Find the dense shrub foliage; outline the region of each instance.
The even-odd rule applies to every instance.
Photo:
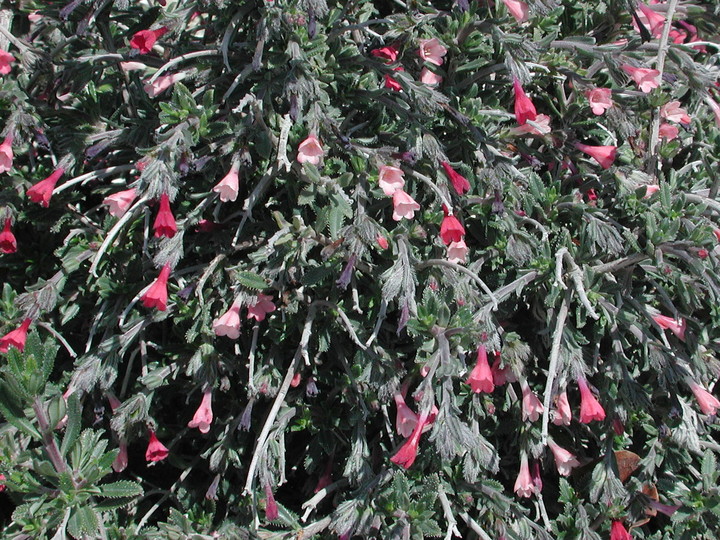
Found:
[[[38,2],[3,2],[0,12],[0,228],[0,415],[0,517],[5,538],[483,538],[713,538],[720,525],[718,398],[720,318],[720,104],[719,9],[715,2],[607,0],[332,1],[328,0],[82,0]]]

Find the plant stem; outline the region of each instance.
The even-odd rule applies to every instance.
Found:
[[[44,406],[40,398],[36,396],[33,402],[33,409],[36,415],[41,434],[46,451],[55,469],[59,473],[63,473],[67,472],[68,467],[61,455],[56,442],[45,411]],[[72,479],[74,484],[76,480]]]
[[[562,341],[562,334],[569,309],[569,299],[571,292],[569,291],[565,294],[558,313],[552,342],[548,372],[544,394],[541,439],[543,446],[547,445],[548,428],[549,422],[550,404],[554,382],[559,368],[559,362],[560,348]]]

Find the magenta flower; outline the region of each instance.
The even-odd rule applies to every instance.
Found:
[[[452,168],[448,162],[442,160],[441,165],[450,179],[454,189],[458,195],[462,196],[466,192],[470,190],[470,185],[466,178],[458,173]]]
[[[403,188],[405,184],[404,177],[404,172],[399,168],[385,165],[380,167],[379,176],[379,186],[387,196],[391,196],[398,190]]]
[[[264,490],[265,490],[266,501],[265,514],[267,521],[273,521],[277,519],[279,515],[278,506],[273,494],[272,489],[269,484],[265,484]]]
[[[414,216],[414,212],[419,210],[420,206],[411,196],[401,189],[398,190],[393,193],[393,214],[392,216],[395,221],[399,221],[404,218],[407,219],[412,219]]]
[[[171,269],[169,265],[165,264],[161,270],[158,277],[151,285],[148,289],[140,298],[141,301],[146,308],[156,308],[160,311],[165,311],[167,308],[168,295],[167,288],[167,284]]]
[[[552,440],[548,440],[548,444],[553,454],[558,473],[562,476],[568,476],[574,467],[580,466],[580,464],[576,457],[570,452],[556,444]]]
[[[605,418],[605,411],[593,394],[589,388],[586,381],[582,376],[577,381],[581,395],[580,422],[586,424],[594,420],[601,421]]]
[[[710,415],[715,415],[720,407],[720,401],[709,392],[693,381],[689,381],[688,383],[694,395],[703,414]]]
[[[276,310],[276,307],[272,301],[272,296],[262,294],[258,294],[256,303],[248,307],[248,312],[247,319],[254,318],[259,322],[264,320],[267,314]]]
[[[201,402],[192,419],[188,424],[188,428],[198,428],[201,433],[208,433],[213,420],[212,401],[212,390],[206,390],[203,395]]]
[[[240,332],[240,318],[239,314],[240,308],[237,304],[233,304],[224,315],[213,321],[213,330],[217,336],[226,336],[231,339],[238,339]]]
[[[612,521],[611,529],[610,540],[632,540],[632,537],[626,529],[621,521],[617,520]]]
[[[104,199],[103,204],[107,205],[109,214],[118,218],[125,214],[132,204],[136,197],[137,193],[135,188],[131,188],[108,196]]]
[[[529,16],[529,9],[528,5],[524,2],[520,0],[502,0],[511,15],[515,18],[518,23],[521,23],[527,21]]]
[[[24,350],[27,338],[28,330],[32,320],[26,317],[17,329],[13,330],[1,338],[0,339],[0,353],[7,353],[11,346],[16,348],[21,352]]]
[[[581,151],[594,159],[605,169],[607,169],[612,166],[617,154],[617,146],[591,146],[576,142],[575,147]]]
[[[418,53],[422,59],[432,64],[439,66],[444,63],[444,57],[448,50],[441,44],[437,38],[430,39],[420,40],[420,46]]]
[[[526,498],[535,493],[537,488],[530,473],[527,456],[524,450],[521,454],[521,463],[519,472],[514,487],[514,491],[518,496]]]
[[[585,94],[588,99],[591,107],[592,112],[596,115],[602,115],[607,110],[614,106],[611,96],[611,89],[607,88],[594,88],[588,91]]]
[[[478,348],[476,365],[471,372],[466,382],[471,388],[474,393],[492,393],[494,389],[493,375],[487,357],[486,346],[482,343]]]
[[[32,201],[38,203],[47,208],[48,206],[57,182],[64,173],[64,168],[58,168],[49,176],[28,189],[26,193],[28,197]]]
[[[569,403],[567,393],[564,389],[563,392],[557,396],[556,403],[556,407],[553,413],[552,423],[556,425],[570,425],[572,418],[572,412]]]
[[[0,233],[0,252],[5,254],[9,254],[17,252],[17,242],[16,238],[11,229],[12,222],[11,218],[7,217],[5,221],[4,229]]]
[[[163,193],[160,198],[160,206],[155,220],[153,224],[154,234],[155,238],[164,237],[171,238],[176,234],[177,230],[176,222],[171,210],[169,198],[167,194]]]
[[[298,148],[297,160],[300,164],[307,162],[317,166],[324,154],[324,152],[320,141],[315,135],[311,134],[302,142],[300,144]]]
[[[145,455],[146,461],[155,462],[164,460],[169,455],[169,451],[158,439],[154,431],[150,430],[149,433],[149,440]]]
[[[514,112],[518,125],[524,125],[529,120],[535,120],[538,114],[532,101],[525,93],[520,82],[517,78],[513,78],[513,86],[515,99],[514,106]]]
[[[522,402],[523,411],[522,416],[525,421],[529,420],[532,422],[536,421],[543,412],[544,408],[542,404],[535,394],[532,391],[527,383],[524,380],[521,384],[523,397]]]
[[[13,136],[9,133],[5,138],[2,144],[0,144],[0,174],[8,171],[12,168],[14,155],[13,154],[12,144],[13,142]]]
[[[218,193],[222,202],[236,201],[239,190],[239,164],[233,163],[228,173],[217,185],[213,187],[212,191]]]
[[[16,60],[13,55],[1,49],[0,50],[0,74],[6,75],[10,73],[12,68],[10,64]]]
[[[651,92],[652,90],[660,85],[660,72],[655,69],[640,68],[634,67],[628,64],[624,64],[620,66],[633,80],[638,86],[642,92],[647,93]]]

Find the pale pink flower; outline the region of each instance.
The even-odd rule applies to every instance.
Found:
[[[236,201],[239,189],[239,164],[233,163],[228,173],[218,184],[213,187],[212,191],[218,193],[222,202]]]
[[[528,5],[524,2],[520,0],[502,0],[511,15],[515,18],[518,23],[524,22],[528,20],[529,13],[529,9]]]
[[[591,107],[592,112],[596,115],[602,115],[607,110],[614,106],[611,96],[611,89],[607,88],[594,88],[588,91],[585,94],[588,99]]]
[[[544,410],[542,403],[532,391],[526,382],[521,382],[523,398],[522,399],[522,405],[523,411],[522,416],[525,421],[529,420],[533,422],[537,420]]]
[[[198,428],[201,433],[208,433],[213,420],[212,401],[212,390],[206,390],[203,395],[200,405],[196,411],[192,420],[188,424],[188,428]]]
[[[605,169],[607,169],[612,166],[617,154],[617,146],[593,146],[580,143],[576,143],[575,147],[581,151],[594,159]]]
[[[13,138],[10,134],[5,137],[4,141],[0,145],[0,174],[8,171],[12,168],[14,156],[12,146]]]
[[[636,12],[640,21],[650,32],[653,37],[659,37],[662,33],[665,22],[665,16],[655,11],[652,8],[640,2],[637,5],[639,11]],[[639,32],[639,29],[635,18],[633,18],[633,25],[635,30]]]
[[[442,77],[427,68],[423,67],[421,71],[420,77],[420,81],[424,84],[431,86],[439,85],[442,81]]]
[[[444,61],[444,57],[448,50],[441,44],[437,38],[430,39],[420,40],[420,47],[418,53],[423,60],[438,66],[442,65]]]
[[[29,14],[28,15],[28,19],[29,21],[34,23],[39,22],[43,18],[41,14],[37,11],[36,11]]]
[[[693,381],[689,381],[689,385],[694,395],[703,414],[710,415],[715,415],[720,407],[720,401],[709,392]]]
[[[685,333],[687,326],[685,319],[681,318],[677,319],[659,314],[651,317],[661,328],[670,330],[676,337],[682,341],[685,341]]]
[[[412,433],[417,424],[418,417],[416,413],[412,411],[406,403],[402,394],[397,391],[394,395],[394,399],[397,411],[396,418],[396,430],[398,434],[404,437],[409,437]]]
[[[530,473],[528,459],[526,453],[522,451],[521,456],[521,463],[519,472],[514,487],[514,491],[518,496],[526,498],[529,497],[536,492],[537,488]]]
[[[715,118],[716,125],[720,128],[720,105],[707,95],[705,99],[711,108],[714,114]]]
[[[217,336],[226,336],[231,339],[238,339],[240,332],[240,318],[239,313],[240,309],[239,305],[233,304],[225,314],[213,321],[213,330]]]
[[[154,81],[145,83],[143,88],[150,97],[155,97],[162,93],[177,82],[185,77],[185,74],[181,73],[166,75],[157,77]]]
[[[131,61],[126,62],[119,62],[120,67],[123,71],[128,72],[139,70],[143,70],[147,69],[147,65],[141,62]]]
[[[466,261],[467,254],[469,250],[463,238],[458,241],[452,242],[447,246],[447,257],[450,262],[459,263],[465,263]]]
[[[567,392],[564,390],[557,398],[556,403],[556,407],[553,411],[552,423],[556,425],[571,425],[572,413],[569,403]]]
[[[137,195],[135,187],[127,190],[121,191],[108,196],[104,199],[103,204],[107,205],[109,214],[118,218],[125,214],[132,204]]]
[[[660,138],[670,141],[674,139],[678,136],[679,132],[678,128],[666,122],[665,122],[660,125],[658,132]]]
[[[550,116],[543,114],[537,114],[536,118],[527,120],[524,124],[510,130],[514,135],[528,134],[542,136],[549,134],[552,130],[550,126]]]
[[[391,196],[398,190],[403,188],[405,184],[404,178],[404,172],[399,168],[385,165],[385,166],[380,167],[379,178],[379,185],[383,191],[387,196]]]
[[[642,92],[647,93],[651,92],[655,88],[659,87],[660,83],[660,72],[655,69],[640,68],[634,67],[628,64],[624,64],[620,66],[633,80],[638,86]]]
[[[686,110],[680,107],[680,101],[671,101],[662,106],[660,110],[660,116],[666,120],[682,124],[691,124],[691,117],[687,114]]]
[[[302,142],[300,144],[298,148],[297,161],[301,164],[306,162],[314,165],[318,165],[324,153],[320,140],[316,136],[311,134]]]
[[[412,219],[414,216],[414,212],[419,210],[420,206],[411,196],[401,189],[398,190],[393,193],[393,214],[392,216],[395,221],[399,221],[404,218],[407,219]]]
[[[644,196],[645,199],[649,198],[660,189],[659,185],[657,184],[649,184],[644,186],[647,188]]]
[[[257,295],[257,299],[255,303],[248,307],[248,312],[247,319],[254,318],[259,322],[264,320],[267,314],[276,310],[276,307],[272,301],[272,296],[263,294],[262,293]]]
[[[553,454],[558,473],[562,476],[568,476],[574,467],[581,466],[575,455],[555,443],[549,439],[548,444]]]

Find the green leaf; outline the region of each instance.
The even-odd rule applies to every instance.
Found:
[[[118,481],[112,483],[99,486],[100,491],[99,495],[105,497],[114,499],[139,496],[143,494],[143,489],[139,484],[129,481]]]
[[[67,403],[67,413],[68,419],[60,450],[62,456],[66,455],[69,449],[76,441],[81,429],[81,409],[79,399],[76,393],[72,393],[68,398]]]
[[[99,527],[99,519],[93,508],[89,506],[80,506],[74,508],[73,512],[68,522],[68,533],[75,538],[80,539],[87,535],[92,535],[98,531]]]
[[[235,277],[238,283],[239,283],[245,287],[256,290],[262,290],[266,289],[268,285],[265,279],[261,276],[255,273],[247,271],[241,271],[236,273]]]
[[[702,463],[702,473],[703,487],[705,491],[708,491],[714,487],[716,487],[716,482],[718,474],[717,469],[717,462],[714,454],[709,448],[705,452]]]

